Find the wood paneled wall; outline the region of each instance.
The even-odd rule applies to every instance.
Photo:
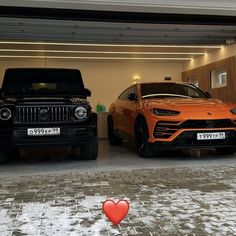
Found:
[[[188,80],[189,79],[194,78],[198,80],[199,86],[203,91],[207,91],[211,94],[213,98],[217,98],[226,101],[232,102],[236,102],[236,56],[232,57],[231,57],[212,63],[190,70],[182,72],[182,81],[187,82]],[[211,89],[211,71],[216,69],[220,69],[222,68],[226,68],[227,74],[227,85],[226,87],[218,88]]]

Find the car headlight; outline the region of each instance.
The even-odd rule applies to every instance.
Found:
[[[10,119],[12,115],[11,110],[8,108],[1,108],[0,111],[0,119],[5,121]]]
[[[234,108],[230,110],[232,114],[235,114],[236,116],[236,108]]]
[[[75,114],[76,118],[80,119],[80,120],[85,118],[87,115],[87,111],[84,107],[80,106],[81,107],[77,107],[75,110]]]
[[[180,112],[178,111],[163,109],[153,109],[152,111],[155,115],[164,116],[175,116],[180,114]]]

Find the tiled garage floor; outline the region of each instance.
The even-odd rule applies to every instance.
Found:
[[[205,166],[199,165],[206,160],[198,160],[199,166],[196,165],[196,160],[190,159],[194,163],[192,167],[188,164],[184,167],[169,167],[149,168],[126,170],[106,170],[105,165],[102,169],[96,170],[99,161],[93,162],[94,168],[89,168],[81,173],[78,167],[69,173],[68,166],[68,160],[65,164],[67,171],[62,171],[64,162],[60,162],[61,170],[57,165],[57,172],[52,171],[54,162],[44,163],[37,162],[32,164],[26,162],[23,166],[17,162],[5,166],[9,174],[0,174],[0,235],[77,235],[148,235],[236,235],[236,164],[232,164],[232,158],[223,157],[224,164],[218,165],[222,158],[216,158],[214,166],[214,160],[210,158],[211,165]],[[113,226],[107,219],[102,211],[102,204],[107,198],[115,200],[126,199],[130,202],[130,209],[126,218],[117,226]],[[32,165],[36,169],[37,164],[41,170],[43,166],[47,168],[46,172],[29,172],[25,175],[19,170],[17,174],[12,170]],[[148,163],[159,163],[151,159],[140,159]],[[182,161],[182,157],[175,157],[175,162]],[[77,162],[78,164],[85,165],[86,162]],[[136,157],[138,163],[140,157]],[[75,162],[69,160],[70,164]],[[167,157],[167,162],[171,160]],[[231,162],[231,166],[226,164]],[[0,171],[4,169],[2,165]],[[118,149],[114,148],[111,152]]]

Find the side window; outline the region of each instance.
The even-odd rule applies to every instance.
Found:
[[[134,86],[130,88],[129,95],[131,93],[135,93],[137,97],[137,86]]]
[[[128,100],[129,89],[126,89],[126,90],[122,92],[120,96],[117,98],[120,100]]]
[[[137,96],[137,86],[133,86],[127,89],[123,92],[121,94],[118,98],[120,100],[129,100],[128,97],[130,93],[135,93]]]

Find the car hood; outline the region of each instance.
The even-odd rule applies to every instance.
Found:
[[[193,98],[166,98],[164,99],[146,99],[145,98],[144,103],[148,103],[150,108],[158,108],[174,110],[181,111],[187,110],[190,111],[196,111],[194,112],[201,111],[220,111],[227,110],[233,107],[234,105],[230,103],[225,103],[220,100],[216,99]]]
[[[73,97],[69,96],[71,97],[23,97],[25,98],[19,97],[9,97],[0,99],[0,105],[40,105],[44,104],[61,105],[78,105],[83,104],[87,105],[88,103],[88,101],[86,99],[78,97]]]

